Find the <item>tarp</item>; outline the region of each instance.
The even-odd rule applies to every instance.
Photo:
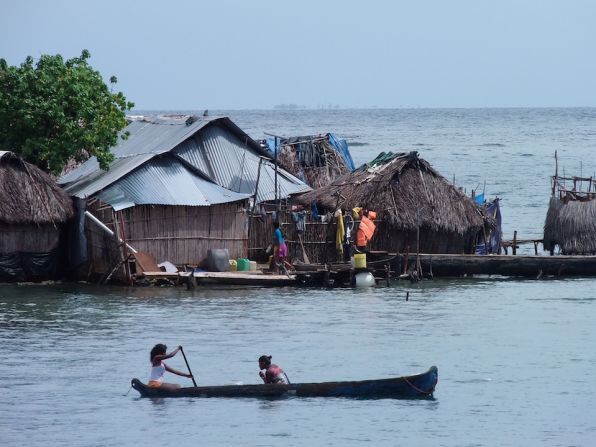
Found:
[[[344,139],[339,139],[332,133],[328,133],[329,141],[334,148],[341,154],[346,164],[350,171],[354,171],[355,167],[353,160],[349,151],[347,141]]]
[[[69,270],[74,270],[82,264],[87,261],[88,257],[87,246],[87,240],[85,232],[85,223],[86,199],[73,198],[73,202],[75,210],[75,215],[68,223],[66,235],[67,239],[67,258],[66,262]]]
[[[7,254],[0,254],[0,281],[5,282],[39,281],[51,279],[55,279],[59,275],[60,263],[59,250],[57,249],[47,253],[16,252]]]
[[[482,255],[493,254],[497,254],[500,252],[502,237],[502,231],[501,226],[502,222],[500,210],[500,199],[496,198],[495,200],[488,204],[485,209],[485,213],[490,219],[494,219],[493,222],[494,227],[487,236],[486,245],[484,241],[476,246],[476,254]]]

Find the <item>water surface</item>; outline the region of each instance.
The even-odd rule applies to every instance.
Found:
[[[0,365],[0,432],[2,446],[147,446],[160,445],[349,446],[353,445],[454,446],[596,446],[596,329],[596,279],[523,280],[486,278],[458,280],[439,280],[362,290],[228,288],[224,289],[126,288],[79,285],[32,286],[0,285],[0,338],[6,355]],[[521,238],[540,238],[550,192],[548,176],[554,172],[554,151],[558,149],[563,172],[588,175],[596,169],[596,109],[483,109],[417,110],[279,111],[230,111],[231,118],[257,139],[267,131],[287,136],[333,131],[351,141],[355,163],[367,162],[381,151],[417,151],[445,176],[470,190],[486,183],[486,194],[502,196],[505,238],[518,229]],[[140,399],[134,389],[127,394],[131,377],[148,378],[150,348],[157,342],[183,346],[199,384],[258,383],[257,358],[269,353],[294,382],[380,378],[423,372],[434,363],[440,370],[435,400],[263,399]],[[180,356],[168,363],[179,370],[185,367]],[[170,380],[189,385],[188,379],[171,376]]]

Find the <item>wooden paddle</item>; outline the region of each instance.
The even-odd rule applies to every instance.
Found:
[[[191,375],[191,378],[193,383],[196,388],[197,386],[197,384],[195,380],[186,357],[183,349],[182,346],[180,346],[180,350],[182,354],[188,370]]]

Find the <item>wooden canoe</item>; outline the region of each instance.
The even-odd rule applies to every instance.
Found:
[[[137,379],[132,379],[131,386],[139,392],[142,397],[247,397],[274,398],[295,396],[300,397],[336,397],[359,398],[394,398],[399,399],[428,398],[432,397],[438,380],[438,370],[436,366],[432,366],[427,372],[416,375],[374,380],[327,382],[318,383],[274,384],[237,385],[187,387],[171,390],[149,387]]]

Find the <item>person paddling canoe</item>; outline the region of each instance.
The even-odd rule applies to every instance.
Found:
[[[286,374],[280,367],[276,365],[271,363],[271,356],[262,355],[259,359],[259,367],[260,371],[259,374],[261,378],[265,384],[289,384],[290,382]],[[264,372],[261,370],[267,370]]]
[[[156,344],[152,349],[150,353],[150,359],[152,367],[150,374],[150,379],[148,383],[148,387],[156,387],[172,389],[176,389],[181,387],[179,384],[165,383],[163,378],[165,371],[184,377],[193,378],[192,374],[188,374],[177,370],[166,365],[166,364],[162,361],[173,357],[183,348],[180,346],[167,355],[167,346],[163,344]]]

